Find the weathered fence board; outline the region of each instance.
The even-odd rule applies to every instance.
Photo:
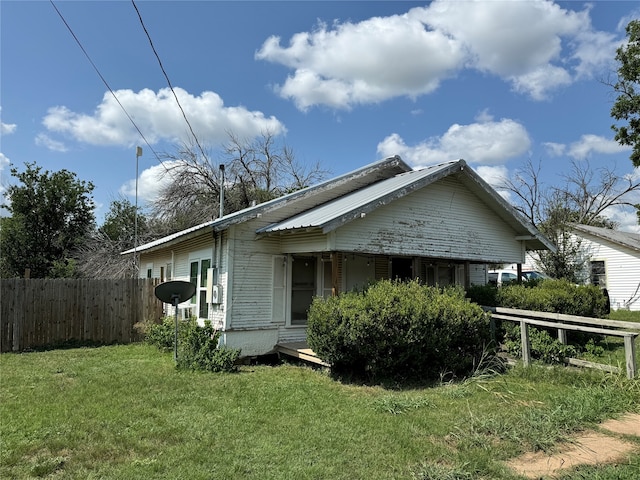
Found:
[[[148,320],[158,321],[162,316],[162,303],[154,296],[154,288],[160,281],[156,279],[129,279],[107,280],[81,279],[0,279],[0,352],[17,351],[70,341],[108,343],[127,343],[136,340],[134,324]]]

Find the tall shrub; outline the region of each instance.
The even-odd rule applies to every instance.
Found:
[[[521,285],[516,284],[501,288],[497,293],[497,305],[505,307],[582,316],[601,317],[607,314],[607,299],[598,287],[591,285],[576,285],[566,280],[545,280],[534,286],[525,283]]]
[[[459,288],[440,289],[422,285],[418,281],[407,282],[380,281],[362,292],[350,292],[326,299],[316,298],[310,308],[307,334],[310,347],[338,373],[365,377],[372,380],[393,378],[414,379],[436,378],[445,371],[459,376],[469,373],[478,363],[489,340],[488,318],[481,308],[465,299],[463,290]]]

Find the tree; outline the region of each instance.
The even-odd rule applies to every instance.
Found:
[[[224,213],[227,214],[308,186],[322,179],[327,174],[317,163],[309,167],[299,164],[289,146],[277,143],[276,138],[271,132],[265,132],[258,138],[250,141],[229,133],[229,139],[221,154],[222,159],[220,163],[225,165]],[[152,215],[174,226],[174,231],[202,223],[218,216],[220,192],[220,170],[210,159],[211,155],[191,145],[182,144],[176,153],[165,155],[165,175],[171,180],[152,204]]]
[[[82,276],[90,278],[137,278],[137,271],[134,258],[128,255],[124,256],[120,253],[133,247],[135,243],[136,208],[126,197],[111,202],[109,209],[101,226],[92,232],[87,241],[80,251],[79,271]],[[146,243],[155,237],[150,230],[150,220],[138,209],[137,221],[138,227],[138,244]]]
[[[8,204],[1,206],[10,212],[11,216],[2,220],[2,227],[0,240],[2,271],[2,276],[22,276],[28,268],[32,278],[70,277],[75,274],[78,249],[83,245],[94,224],[94,203],[91,195],[94,187],[92,183],[78,180],[76,174],[65,170],[54,172],[44,171],[34,163],[27,163],[25,172],[20,172],[15,168],[11,168],[11,174],[20,183],[7,187]]]
[[[633,148],[630,158],[635,167],[640,167],[640,40],[640,20],[632,20],[626,27],[628,39],[627,43],[617,49],[616,59],[619,65],[617,72],[617,81],[612,86],[618,96],[611,110],[611,116],[616,120],[623,120],[628,124],[623,126],[612,125],[612,129],[616,132],[615,138],[620,144],[629,146]]]
[[[539,268],[549,275],[558,278],[565,278],[573,282],[583,281],[581,277],[585,260],[580,243],[570,237],[570,224],[575,223],[614,229],[616,224],[605,216],[615,206],[635,207],[629,200],[633,193],[640,191],[640,181],[629,176],[619,177],[610,167],[604,167],[594,171],[588,162],[572,162],[571,171],[563,176],[563,184],[556,186],[546,186],[540,180],[541,163],[535,164],[529,159],[521,170],[516,171],[512,179],[506,179],[500,188],[511,195],[515,209],[559,247],[557,252],[539,252]]]

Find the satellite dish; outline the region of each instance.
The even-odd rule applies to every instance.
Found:
[[[190,282],[182,281],[170,281],[157,285],[155,288],[155,296],[163,302],[172,304],[175,308],[175,319],[174,342],[174,359],[177,365],[178,359],[178,304],[188,300],[193,297],[196,291],[196,286]]]
[[[155,294],[158,299],[165,303],[169,303],[173,305],[176,305],[192,298],[196,291],[196,286],[190,282],[182,281],[170,281],[157,285],[155,288]]]

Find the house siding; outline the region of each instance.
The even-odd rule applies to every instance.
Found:
[[[452,178],[446,178],[424,189],[410,194],[372,212],[337,229],[335,233],[335,245],[337,250],[382,254],[417,256],[450,259],[464,259],[472,261],[491,263],[523,262],[524,250],[521,244],[515,241],[515,232],[457,180]]]
[[[612,309],[626,308],[636,311],[640,311],[640,253],[627,248],[602,239],[592,238],[581,234],[582,246],[588,254],[590,260],[595,261],[601,260],[605,262],[606,282]]]

